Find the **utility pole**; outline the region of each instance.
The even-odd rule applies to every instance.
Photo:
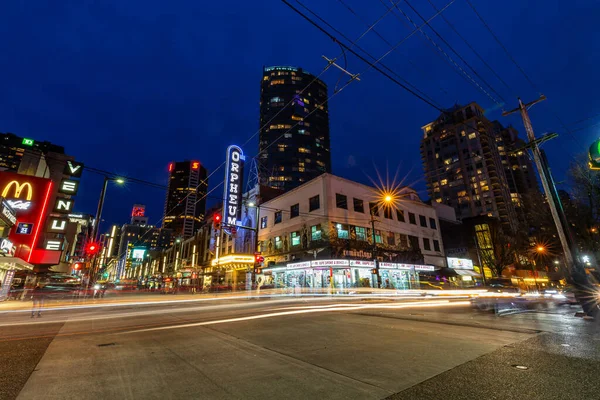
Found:
[[[563,225],[563,218],[561,218],[562,208],[557,206],[553,192],[556,189],[550,187],[549,171],[546,164],[543,160],[533,129],[528,113],[528,109],[547,98],[543,94],[539,98],[525,105],[519,97],[519,107],[507,112],[503,112],[503,116],[507,116],[515,112],[520,112],[526,131],[529,142],[532,144],[531,149],[533,156],[540,178],[550,209],[567,262],[568,269],[572,271],[575,266],[575,261],[571,249],[572,248],[566,233],[567,226]]]
[[[589,286],[585,272],[574,256],[577,252],[574,242],[570,233],[569,226],[564,211],[548,166],[547,160],[543,157],[539,148],[539,140],[536,140],[528,111],[532,106],[546,99],[545,95],[540,95],[540,98],[526,104],[519,98],[519,106],[511,111],[503,112],[503,116],[509,115],[515,112],[520,112],[529,142],[528,147],[530,147],[550,209],[563,250],[568,271],[572,281],[574,281],[580,294],[576,296],[587,314],[592,315],[594,311],[588,299],[586,299],[585,288]]]

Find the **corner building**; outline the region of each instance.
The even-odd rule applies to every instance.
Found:
[[[261,169],[267,186],[285,190],[290,190],[299,186],[322,174],[331,172],[329,120],[326,84],[301,68],[285,66],[264,67],[261,85],[259,149]]]

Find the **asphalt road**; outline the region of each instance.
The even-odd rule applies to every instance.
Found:
[[[573,317],[573,312],[563,308],[500,317],[474,311],[461,299],[403,299],[309,298],[239,299],[116,305],[46,311],[41,318],[31,318],[28,310],[0,312],[0,399],[89,399],[108,398],[131,399],[231,398],[340,399],[358,398],[429,399],[536,399],[600,399],[600,382],[595,378],[600,368],[600,339],[596,323]]]

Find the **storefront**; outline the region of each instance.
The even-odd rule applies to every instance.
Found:
[[[238,290],[249,289],[251,285],[252,270],[255,260],[253,255],[235,254],[221,257],[218,259],[213,259],[211,263],[211,267],[206,269],[203,275],[203,287],[207,290]]]
[[[318,260],[292,263],[282,266],[265,268],[259,279],[263,287],[286,288],[292,288],[299,287],[316,289],[332,287],[340,289],[364,287],[377,287],[377,277],[373,272],[375,265],[373,261],[359,260],[336,259],[334,260]],[[385,288],[403,290],[419,288],[419,271],[433,271],[435,267],[427,265],[415,265],[379,262],[379,272],[381,279],[381,287]]]

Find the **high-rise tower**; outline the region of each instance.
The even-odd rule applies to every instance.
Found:
[[[261,169],[267,174],[265,184],[271,187],[290,190],[326,172],[331,172],[331,165],[327,85],[313,75],[299,68],[286,66],[264,67],[261,85],[260,128],[259,144]]]
[[[186,238],[190,237],[199,229],[200,225],[204,218],[206,202],[205,198],[208,185],[206,168],[198,161],[183,161],[169,163],[169,180],[164,213],[163,227],[171,230],[174,237],[179,237]]]

